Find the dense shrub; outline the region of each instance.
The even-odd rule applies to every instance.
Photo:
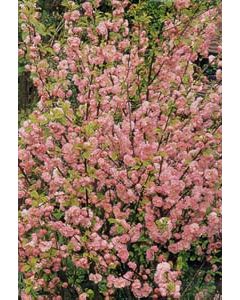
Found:
[[[64,19],[60,34],[56,38],[53,34],[53,28],[44,26],[36,0],[27,0],[20,3],[20,19],[23,41],[18,54],[27,61],[26,70],[30,72],[39,97],[38,105],[19,130],[19,241],[20,287],[22,299],[179,299],[182,291],[186,296],[189,282],[184,281],[192,265],[196,266],[197,274],[205,269],[203,279],[211,283],[220,270],[221,230],[221,47],[217,48],[218,55],[209,55],[209,46],[220,30],[221,14],[219,6],[210,7],[212,2],[183,0],[167,1],[167,6],[160,1],[162,19],[155,23],[156,27],[150,26],[155,10],[144,13],[142,3],[133,5],[128,1],[93,1],[81,3],[63,0]],[[210,81],[202,68],[195,66],[199,57],[205,57],[216,70],[216,79]],[[207,299],[203,292],[195,290],[196,299]]]

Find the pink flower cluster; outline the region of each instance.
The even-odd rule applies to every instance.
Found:
[[[65,217],[66,223],[70,224],[79,225],[83,227],[90,227],[91,225],[91,220],[93,216],[93,212],[90,210],[86,208],[82,208],[74,206],[71,206],[67,212],[66,210]]]
[[[179,10],[180,10],[184,8],[188,8],[190,5],[190,0],[175,0],[175,1],[174,3],[178,11]]]
[[[146,283],[141,284],[140,280],[137,279],[136,278],[132,284],[132,291],[135,297],[138,298],[144,298],[148,297],[151,293],[152,292],[152,288],[149,284],[145,282]]]
[[[175,299],[179,299],[180,297],[180,291],[181,283],[178,279],[177,281],[178,276],[178,272],[174,271],[171,271],[171,269],[170,264],[166,262],[163,262],[157,265],[157,267],[156,272],[154,276],[154,280],[158,286],[159,287],[158,291],[161,296],[166,297],[167,295],[171,295]]]
[[[177,271],[177,258],[180,252],[196,251],[197,255],[211,264],[211,257],[221,249],[221,50],[214,59],[210,56],[211,64],[219,70],[213,83],[195,66],[198,56],[209,57],[209,46],[212,39],[218,34],[220,17],[218,10],[214,8],[195,16],[192,23],[183,8],[196,9],[197,3],[184,0],[174,1],[177,11],[173,19],[166,21],[163,31],[163,38],[155,41],[156,45],[152,52],[146,24],[129,24],[124,13],[130,6],[128,1],[112,0],[110,14],[98,13],[99,1],[84,2],[79,10],[71,9],[64,14],[64,33],[58,41],[53,41],[51,56],[43,52],[45,40],[29,20],[28,12],[38,8],[22,9],[21,24],[26,36],[21,54],[25,56],[29,64],[25,67],[33,76],[39,99],[38,106],[19,130],[19,267],[24,279],[25,291],[22,298],[29,299],[31,293],[41,299],[43,293],[47,294],[49,299],[63,299],[59,291],[69,288],[69,282],[63,279],[73,270],[73,274],[81,274],[78,279],[83,281],[72,286],[79,299],[87,299],[93,291],[95,299],[115,299],[119,291],[136,298],[159,299],[163,297],[179,299],[181,295],[181,273]],[[76,7],[70,0],[69,6]]]

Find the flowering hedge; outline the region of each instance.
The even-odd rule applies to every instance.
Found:
[[[220,271],[221,229],[221,46],[217,48],[217,54],[211,55],[209,48],[211,41],[219,35],[221,19],[220,6],[210,6],[211,1],[176,0],[168,3],[168,13],[163,16],[161,32],[150,32],[151,19],[145,14],[140,14],[141,9],[129,1],[103,1],[108,10],[101,9],[102,2],[98,0],[81,3],[70,1],[62,1],[65,11],[60,34],[56,37],[52,27],[46,27],[41,20],[41,15],[35,0],[25,0],[20,3],[20,21],[23,41],[18,54],[27,61],[26,70],[30,72],[39,97],[38,105],[19,130],[19,245],[20,291],[22,299],[172,299],[179,299],[184,291],[184,278],[190,260],[203,263],[209,270],[207,280]],[[204,70],[195,63],[200,58],[205,58],[216,71],[216,78],[210,81]],[[205,299],[203,293],[197,293],[195,299]]]

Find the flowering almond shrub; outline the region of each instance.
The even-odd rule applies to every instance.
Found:
[[[190,261],[203,263],[209,271],[205,280],[210,280],[220,269],[219,255],[221,248],[221,47],[217,47],[217,55],[209,53],[210,42],[220,34],[221,14],[219,6],[209,7],[210,1],[175,0],[169,4],[169,14],[164,15],[162,31],[153,37],[149,33],[150,20],[144,15],[137,15],[137,7],[127,0],[95,1],[84,2],[62,1],[65,8],[61,32],[56,38],[51,27],[47,28],[41,21],[41,15],[35,0],[27,0],[20,3],[20,21],[23,38],[19,53],[28,62],[25,68],[30,72],[39,97],[38,106],[19,129],[19,245],[20,291],[22,299],[82,299],[179,299],[185,295],[184,278]],[[203,69],[195,63],[200,58],[208,59],[208,64],[216,71],[216,78],[210,80]],[[103,1],[106,7],[105,12],[101,7]]]

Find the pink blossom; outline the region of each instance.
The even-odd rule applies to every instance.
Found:
[[[184,8],[188,8],[190,5],[190,0],[175,0],[175,1],[174,3],[178,11],[179,10],[180,10]]]
[[[89,263],[87,258],[83,257],[84,258],[80,258],[80,259],[75,261],[75,264],[76,266],[84,269],[88,269],[89,267]]]
[[[68,45],[73,48],[79,48],[80,44],[80,39],[77,37],[72,37],[68,38]]]
[[[136,298],[143,298],[148,297],[151,292],[152,292],[152,288],[149,284],[145,283],[142,286],[141,283],[137,278],[132,284],[131,288],[133,293]]]
[[[123,288],[127,286],[128,284],[127,280],[123,278],[119,277],[121,278],[115,278],[113,282],[114,287],[117,288]]]
[[[91,17],[93,14],[93,8],[91,3],[89,2],[84,2],[82,5],[83,10],[84,8],[85,14],[86,15]]]
[[[123,263],[125,263],[127,260],[129,256],[129,253],[126,247],[124,246],[122,246],[118,251],[118,255],[122,262]]]
[[[94,274],[90,273],[89,278],[89,280],[94,281],[95,284],[96,282],[96,284],[100,282],[101,280],[102,282],[102,275],[98,274]]]
[[[131,166],[134,165],[135,162],[133,158],[129,155],[125,155],[124,158],[124,162],[127,166]]]
[[[21,292],[21,299],[26,300],[32,300],[32,299],[31,295],[26,294],[25,292]]]
[[[50,250],[53,245],[54,244],[50,241],[42,241],[39,245],[39,249],[43,252],[45,252],[49,250]]]
[[[222,79],[222,73],[221,69],[218,69],[216,73],[216,77],[218,81],[221,81]]]
[[[161,197],[156,196],[152,198],[154,199],[152,201],[154,206],[159,207],[163,206],[163,202]]]
[[[48,183],[49,182],[51,181],[51,175],[47,172],[43,172],[42,175],[43,180]]]
[[[88,296],[88,294],[87,293],[84,293],[80,294],[80,295],[78,300],[87,300]]]
[[[104,22],[100,22],[98,26],[97,27],[97,31],[100,35],[105,36],[107,35],[108,31],[108,30],[105,23]]]
[[[71,12],[70,19],[72,21],[77,21],[78,20],[80,16],[80,12],[76,10],[75,10]]]

